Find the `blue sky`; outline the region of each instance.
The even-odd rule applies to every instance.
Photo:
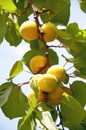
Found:
[[[0,84],[4,82],[5,82],[9,75],[8,75],[11,68],[14,63],[15,62],[20,59],[21,59],[24,53],[28,50],[29,46],[28,44],[27,44],[23,41],[17,48],[13,47],[10,47],[8,43],[5,42],[7,41],[3,41],[3,42],[0,46],[0,73],[1,71],[0,76]],[[78,1],[76,0],[71,0],[71,13],[70,22],[69,20],[70,24],[72,22],[76,22],[78,23],[80,28],[86,28],[86,14],[81,11],[79,7]],[[9,120],[9,119],[5,117],[3,113],[2,113],[0,109],[0,130],[7,130],[7,129],[11,130],[11,129],[13,130],[17,130],[17,125],[18,119]],[[17,78],[16,77],[14,81],[20,83],[18,82],[23,82],[24,80],[24,82],[29,80],[30,76],[29,74],[25,74],[27,73],[25,72],[21,74],[21,78],[19,75]],[[25,89],[25,87],[23,88],[22,89],[27,96],[29,89],[29,88],[27,85]],[[63,52],[61,53],[64,53],[64,49]]]

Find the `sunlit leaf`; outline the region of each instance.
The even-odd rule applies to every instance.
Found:
[[[7,30],[7,24],[6,26],[7,18],[7,17],[5,13],[1,14],[0,15],[0,41],[1,43],[4,38]]]
[[[21,61],[17,61],[13,66],[11,70],[10,71],[9,77],[10,76],[9,78],[13,78],[19,74],[19,73],[23,71],[23,65]]]
[[[68,25],[66,29],[66,32],[71,34],[71,35],[75,37],[79,30],[77,23],[72,23]]]
[[[12,0],[0,0],[0,6],[1,8],[10,12],[15,12],[17,9]]]
[[[26,97],[22,92],[20,88],[16,85],[13,85],[12,88],[11,92],[6,103],[2,106],[2,110],[5,115],[6,116],[11,119],[18,117],[19,117],[23,116],[26,112],[28,106],[28,102]]]
[[[28,130],[28,128],[32,130],[35,130],[34,123],[34,119],[33,121],[34,117],[35,116],[32,116],[35,108],[36,106],[37,100],[38,99],[34,96],[32,100],[30,101],[29,106],[29,110],[23,118],[19,121],[18,126],[18,130],[23,130],[25,128],[27,130]],[[30,122],[30,123],[29,124],[29,122]]]
[[[7,83],[3,83],[0,87],[0,107],[2,107],[7,101],[12,89],[12,84],[9,82],[5,82]]]
[[[80,125],[85,115],[85,113],[84,109],[80,103],[74,98],[70,96],[65,93],[64,93],[62,98],[61,111],[63,119],[63,122],[65,126],[72,127],[76,128],[76,127]]]
[[[24,122],[24,125],[23,122],[23,118],[19,120],[18,125],[18,130],[36,130],[36,128],[34,120],[33,115],[30,115],[28,119]]]
[[[46,128],[44,129],[48,130],[58,130],[58,129],[52,118],[52,117],[49,111],[41,111],[36,109],[35,113],[36,111],[36,117],[38,121],[41,121],[38,123],[42,123],[37,125],[43,128],[42,129]]]

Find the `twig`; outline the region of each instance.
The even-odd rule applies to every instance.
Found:
[[[28,82],[19,83],[18,86],[22,87],[22,86],[30,83],[30,81],[26,81]]]

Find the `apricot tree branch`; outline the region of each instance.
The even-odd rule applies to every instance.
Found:
[[[47,59],[48,63],[48,66],[50,66],[48,55],[48,47],[45,40],[44,39],[43,35],[44,35],[43,31],[41,29],[41,25],[38,18],[40,13],[37,8],[36,8],[32,2],[32,0],[30,0],[30,3],[32,8],[35,21],[37,25],[39,36],[39,41],[40,39],[43,43],[45,47],[45,55]]]

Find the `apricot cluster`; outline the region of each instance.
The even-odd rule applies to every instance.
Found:
[[[72,92],[71,92],[70,88],[63,86],[59,86],[59,82],[63,82],[65,80],[66,76],[66,72],[64,68],[58,65],[54,65],[50,67],[45,74],[38,74],[34,75],[30,81],[30,85],[31,89],[33,89],[33,82],[34,80],[36,84],[38,89],[38,103],[41,102],[45,102],[49,104],[56,105],[60,104],[61,103],[62,95],[65,91],[68,94],[72,96]],[[33,97],[35,96],[35,92],[33,90],[31,90],[28,96],[28,100],[32,100],[32,96]]]
[[[29,21],[25,21],[25,22],[21,24],[20,29],[20,35],[26,40],[34,40],[40,37],[38,36],[41,34],[38,34],[42,32],[44,40],[46,41],[44,42],[50,42],[56,39],[58,33],[57,28],[58,27],[54,26],[56,25],[50,22],[43,24],[40,28],[40,30],[38,25],[37,27],[37,23],[34,21],[28,20]],[[40,32],[38,31],[41,30]]]

